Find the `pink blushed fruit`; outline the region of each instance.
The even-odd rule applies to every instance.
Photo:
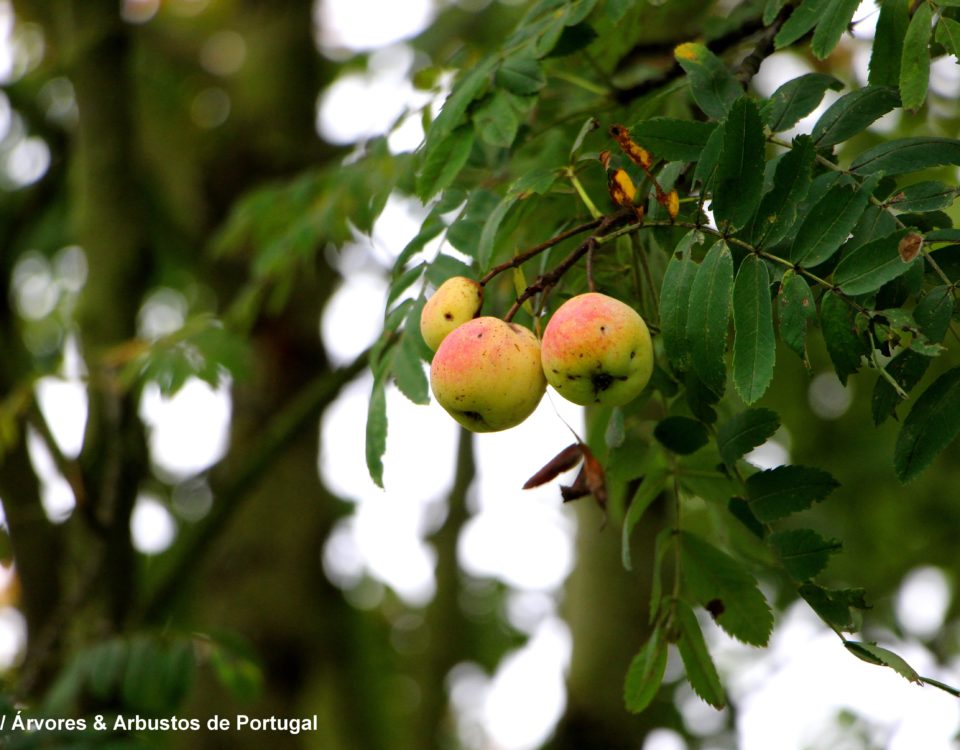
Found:
[[[565,398],[580,405],[599,404],[613,406],[626,404],[637,396],[650,380],[653,368],[653,354],[650,334],[641,316],[631,307],[619,300],[603,294],[591,292],[576,296],[568,300],[555,311],[544,331],[542,343],[542,364],[546,380]]]
[[[422,310],[420,321],[421,335],[431,350],[436,351],[446,336],[459,326],[477,316],[481,308],[483,300],[483,288],[477,281],[461,276],[448,278],[427,301]]]
[[[474,432],[492,432],[506,429],[521,423],[535,410],[545,391],[546,383],[540,361],[540,344],[528,328],[492,317],[480,317],[462,324],[444,338],[436,352],[431,365],[431,386],[437,402],[461,425]]]

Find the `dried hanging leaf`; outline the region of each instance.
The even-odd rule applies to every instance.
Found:
[[[562,450],[537,472],[523,485],[523,489],[529,489],[540,486],[554,479],[562,473],[575,467],[584,457],[579,443],[574,443]]]
[[[636,194],[636,188],[632,180],[623,168],[612,171],[608,175],[608,186],[611,198],[617,206],[628,207],[633,207]]]
[[[620,125],[612,125],[609,130],[610,135],[615,139],[622,150],[633,162],[645,170],[649,170],[652,163],[652,159],[648,151],[640,146],[631,139],[628,129]]]

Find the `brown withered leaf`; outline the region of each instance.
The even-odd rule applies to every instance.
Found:
[[[616,205],[624,207],[632,207],[634,204],[634,199],[636,195],[636,189],[632,180],[625,170],[621,169],[617,169],[608,173],[608,187],[611,198]]]
[[[580,443],[574,443],[561,451],[536,473],[523,485],[523,490],[541,486],[577,465],[583,457]]]
[[[587,481],[586,476],[585,468],[581,468],[573,484],[568,486],[562,484],[560,488],[563,502],[569,502],[591,494]]]
[[[636,164],[645,170],[649,169],[652,163],[652,159],[648,151],[633,141],[630,136],[628,129],[623,126],[614,124],[610,127],[609,132],[611,136],[615,139],[620,147],[627,157]]]
[[[919,254],[923,245],[923,237],[915,233],[908,233],[899,241],[898,249],[901,260],[905,263],[913,261]]]
[[[606,508],[607,496],[605,481],[605,473],[599,461],[595,458],[586,445],[581,445],[584,459],[583,471],[587,487],[601,508]]]

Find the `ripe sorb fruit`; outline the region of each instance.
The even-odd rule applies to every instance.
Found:
[[[483,300],[483,289],[478,282],[462,276],[448,278],[427,301],[422,310],[420,324],[422,337],[432,351],[436,351],[445,337],[457,327],[472,319],[479,313]]]
[[[521,423],[534,411],[543,396],[546,385],[540,362],[540,345],[533,333],[527,328],[492,317],[480,317],[464,323],[447,336],[437,350],[431,365],[431,386],[436,400],[457,422],[473,432],[489,432],[503,430]]]
[[[626,404],[641,392],[651,377],[653,366],[652,342],[642,317],[632,308],[619,300],[600,293],[587,293],[573,297],[556,310],[544,331],[542,343],[542,364],[547,381],[566,399],[581,405],[600,404],[613,406]]]

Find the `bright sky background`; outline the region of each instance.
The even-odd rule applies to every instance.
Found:
[[[573,513],[560,504],[556,483],[531,492],[519,489],[530,473],[571,441],[561,419],[580,430],[582,410],[553,395],[523,425],[502,433],[476,436],[479,478],[470,493],[471,517],[460,541],[460,564],[473,576],[500,580],[512,587],[506,616],[530,638],[489,675],[473,664],[460,664],[450,676],[450,694],[464,744],[472,749],[533,750],[546,739],[565,708],[564,675],[572,651],[569,630],[557,613],[558,596],[575,562]],[[846,654],[837,638],[800,603],[780,614],[771,648],[757,651],[734,643],[705,618],[704,627],[737,709],[736,736],[723,745],[760,750],[853,745],[835,720],[845,710],[862,721],[875,746],[896,750],[953,748],[960,725],[960,703],[935,689],[914,687],[890,671],[866,665]],[[324,418],[318,468],[330,490],[356,503],[356,512],[337,526],[323,551],[324,570],[358,606],[376,606],[386,585],[415,608],[433,596],[435,555],[423,538],[433,529],[451,482],[457,433],[453,422],[438,406],[416,407],[395,390],[388,391],[389,430],[384,492],[370,482],[364,462],[363,429],[371,383],[364,375],[345,389]],[[316,5],[317,48],[339,60],[359,51],[373,51],[367,71],[346,75],[317,97],[317,130],[338,144],[380,134],[405,113],[411,113],[389,137],[394,151],[415,149],[423,134],[416,111],[429,100],[406,81],[415,54],[402,42],[427,26],[437,11],[433,0],[326,0]],[[148,388],[141,404],[156,470],[174,486],[170,497],[142,496],[131,528],[142,553],[154,555],[170,546],[180,526],[202,517],[214,501],[201,474],[226,451],[230,412],[229,382],[216,389],[194,380],[171,400]],[[419,225],[425,210],[410,200],[391,200],[370,238],[359,238],[339,255],[345,280],[324,311],[319,338],[334,363],[348,362],[378,336],[386,291],[385,271]],[[908,571],[894,608],[907,640],[890,635],[888,641],[925,675],[960,683],[960,657],[944,671],[919,641],[942,627],[953,586],[937,568]],[[87,272],[81,248],[64,248],[50,260],[36,252],[19,264],[14,297],[23,316],[39,321],[81,288]],[[62,378],[43,378],[37,390],[62,450],[71,457],[79,451],[86,408],[80,357],[70,345]],[[6,99],[0,93],[0,173],[12,186],[29,184],[43,175],[50,158],[43,143],[25,136]],[[44,481],[44,507],[51,520],[63,521],[74,508],[70,492],[38,438],[30,441],[31,456]],[[177,291],[160,289],[148,299],[139,321],[142,335],[157,336],[182,326],[187,305]],[[204,47],[202,65],[225,76],[243,66],[246,46],[238,33],[224,29]],[[810,408],[823,419],[841,417],[852,398],[831,372],[814,376],[809,389]],[[718,732],[727,716],[703,704],[681,680],[674,694],[684,722],[694,734]],[[808,70],[806,63],[790,53],[776,53],[764,63],[755,84],[765,96],[784,81]],[[10,605],[0,607],[0,665],[13,663],[23,648],[23,617]],[[15,77],[25,58],[12,54],[10,2],[0,0],[0,80]],[[214,92],[198,105],[198,125],[215,128],[229,116],[229,106]],[[789,461],[789,435],[782,433],[751,456],[758,466]],[[934,88],[956,92],[960,67],[951,59],[934,63]],[[146,23],[157,10],[159,0],[125,0],[121,10],[130,22]],[[642,750],[675,750],[686,746],[675,732],[660,729],[649,737]],[[857,14],[857,36],[870,37],[877,17],[872,2],[864,2]],[[69,115],[71,93],[65,80],[50,95],[51,106]],[[866,79],[865,50],[848,39],[859,83]],[[186,15],[202,12],[208,0],[171,0]],[[797,126],[806,131],[837,95],[829,91],[823,107]],[[667,681],[679,679],[683,666],[671,657]],[[424,250],[428,256],[442,250],[438,240]],[[0,570],[0,590],[11,573]]]

